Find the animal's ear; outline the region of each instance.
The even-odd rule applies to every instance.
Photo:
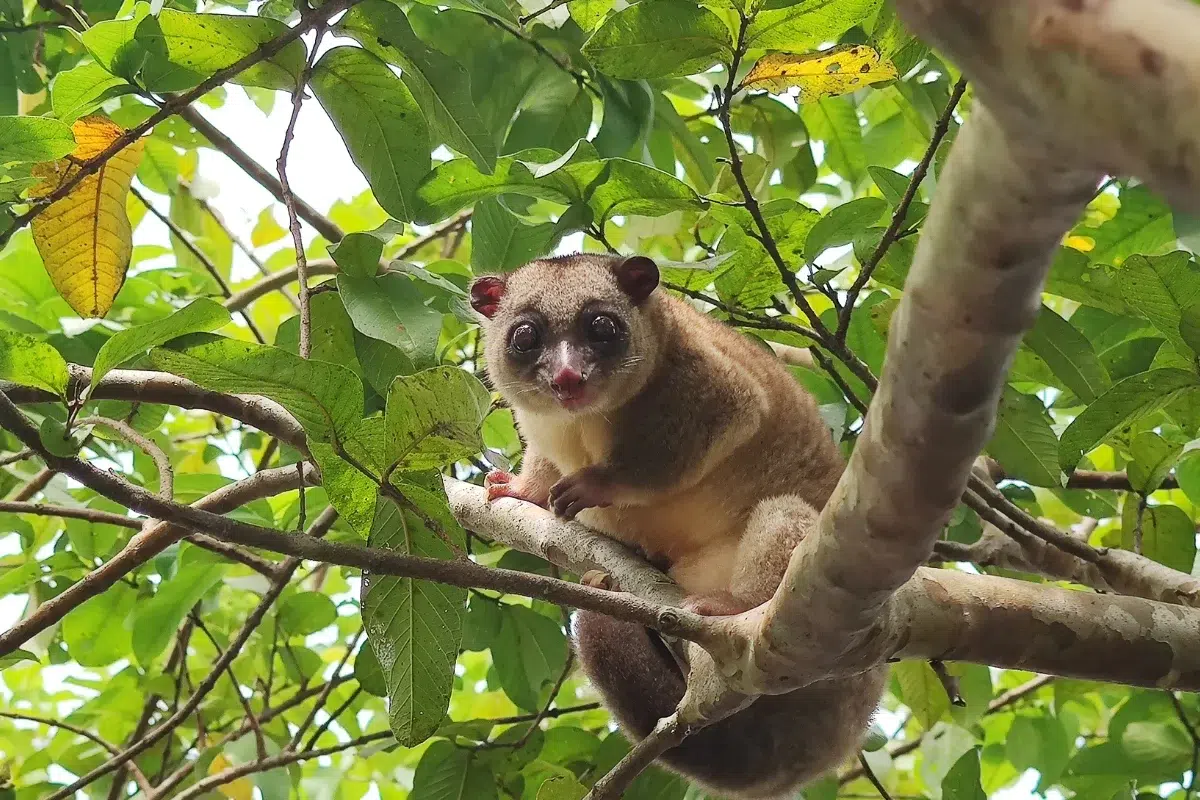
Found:
[[[642,256],[633,256],[626,259],[617,266],[614,271],[619,285],[630,298],[635,305],[640,305],[653,291],[659,283],[659,271],[655,263],[649,258]]]
[[[506,288],[504,279],[496,276],[484,276],[475,280],[470,287],[471,305],[474,309],[488,319],[494,318]]]

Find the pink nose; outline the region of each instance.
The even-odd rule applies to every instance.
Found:
[[[585,382],[583,375],[575,369],[568,367],[560,369],[551,382],[551,387],[553,391],[559,394],[573,395],[579,392],[582,388]]]

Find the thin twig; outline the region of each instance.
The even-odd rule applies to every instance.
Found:
[[[8,499],[12,501],[19,502],[27,501],[41,492],[49,483],[58,472],[48,467],[42,469],[37,473],[27,482],[16,490]]]
[[[219,70],[190,90],[170,98],[159,110],[120,136],[99,154],[85,162],[53,191],[33,202],[29,210],[13,219],[8,228],[0,233],[0,247],[4,246],[15,232],[23,227],[53,203],[65,197],[86,178],[98,172],[108,160],[131,144],[158,124],[217,87],[221,86],[242,72],[276,54],[316,25],[324,23],[334,15],[354,5],[359,0],[331,0],[324,5],[303,15],[298,24],[227,67]]]
[[[868,763],[864,754],[860,752],[858,758],[862,770],[870,783],[872,784],[883,800],[892,800],[891,796],[875,774]]]
[[[513,27],[508,23],[483,13],[480,18],[530,46],[538,53],[550,61],[558,68],[574,79],[579,86],[591,92],[597,97],[601,96],[600,91],[593,85],[588,76],[573,67],[568,61],[561,59],[533,37],[521,30]]]
[[[1185,789],[1184,800],[1190,800],[1194,795],[1197,783],[1197,774],[1200,769],[1200,733],[1189,718],[1185,709],[1175,692],[1166,692],[1181,723],[1185,728],[1191,740],[1193,748],[1189,781]]]
[[[545,6],[531,13],[518,18],[518,23],[523,26],[534,20],[543,14],[567,4],[571,0],[554,0]]]
[[[309,358],[311,351],[311,331],[310,298],[308,283],[307,262],[295,199],[290,187],[287,175],[287,160],[305,93],[305,88],[312,74],[319,46],[326,29],[323,23],[316,25],[314,42],[307,63],[292,95],[292,109],[276,165],[289,222],[289,229],[292,237],[296,255],[296,267],[299,286],[299,340],[298,351],[301,358]]]
[[[255,737],[258,759],[263,759],[268,757],[265,740],[260,723],[246,698],[242,695],[240,683],[233,670],[232,661],[227,661],[225,665],[225,672],[229,677],[234,693],[243,709],[246,719]],[[193,608],[189,615],[192,624],[204,634],[218,654],[218,660],[224,655],[220,645]]]
[[[318,750],[311,750],[300,752],[285,752],[267,759],[263,759],[247,764],[236,766],[205,778],[174,797],[173,800],[185,800],[202,795],[214,788],[231,782],[244,776],[266,771],[289,764],[335,754],[353,748],[395,737],[390,731],[382,731],[362,736],[350,741]],[[150,800],[157,800],[162,795],[155,795]]]
[[[154,461],[159,474],[159,495],[170,500],[173,496],[174,473],[168,456],[155,442],[125,422],[101,416],[90,416],[76,421],[81,425],[98,425],[112,430],[131,444],[139,448]]]
[[[62,729],[88,739],[109,753],[115,755],[119,752],[117,747],[91,732],[85,729],[58,719],[47,718],[18,712],[0,710],[0,716],[16,720],[23,720]],[[151,784],[135,763],[130,766],[139,787],[144,793],[149,794],[152,790]]]
[[[308,728],[324,705],[333,689],[334,681],[330,680],[326,685],[325,689],[305,719],[297,729],[293,737],[285,749],[289,751],[295,751]],[[332,676],[337,677],[355,650],[363,633],[361,628],[355,635],[347,647],[346,651],[333,670]]]
[[[661,755],[684,740],[689,732],[688,727],[679,720],[677,713],[660,720],[655,728],[648,736],[637,743],[608,773],[598,780],[584,800],[616,800],[622,796],[632,782]]]
[[[363,690],[360,684],[353,690],[343,703],[342,703],[332,712],[327,714],[327,718],[317,727],[309,738],[305,745],[305,749],[309,750],[313,749],[316,743],[320,738],[328,729],[341,715],[361,694]],[[322,705],[323,701],[317,704]],[[350,676],[346,676],[348,680]]]
[[[7,466],[33,457],[34,453],[27,448],[25,448],[13,454],[0,458],[0,467]]]
[[[899,237],[910,208],[939,148],[947,133],[954,113],[968,85],[965,76],[956,83],[947,104],[937,122],[925,153],[912,174],[903,198],[896,208],[889,225],[869,259],[862,266],[858,276],[848,291],[839,318],[835,338],[840,343],[844,343],[858,296],[885,255]]]
[[[563,669],[551,690],[545,705],[530,723],[528,728],[514,746],[514,749],[520,749],[527,743],[534,731],[538,729],[542,721],[547,718],[553,708],[554,702],[562,687],[574,666],[575,652],[570,650]]]
[[[145,207],[148,211],[165,225],[173,236],[197,259],[214,280],[224,298],[228,299],[233,295],[232,290],[213,262],[168,215],[163,213],[135,187],[130,186],[130,191]],[[266,343],[264,337],[253,321],[248,311],[240,310],[241,315],[248,328],[259,343]]]
[[[195,108],[189,106],[179,112],[180,117],[194,127],[211,145],[222,153],[267,191],[279,202],[283,203],[283,190],[278,178],[257,162]],[[332,244],[340,241],[345,234],[334,222],[300,198],[293,196],[299,216]]]
[[[225,223],[219,212],[215,209],[205,200],[189,192],[190,196],[200,207],[224,232],[237,249],[243,253],[247,258],[263,276],[269,276],[273,273],[258,256],[253,247],[248,244]],[[292,294],[285,289],[280,292],[284,297],[295,309],[299,310],[299,302]]]

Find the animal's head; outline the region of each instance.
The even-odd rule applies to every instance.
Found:
[[[620,406],[642,388],[657,359],[654,308],[660,272],[650,258],[582,254],[536,260],[507,275],[478,277],[471,286],[471,305],[483,318],[488,372],[497,390],[514,406],[536,412],[602,412]]]

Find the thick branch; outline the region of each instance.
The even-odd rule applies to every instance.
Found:
[[[1196,147],[1196,133],[1200,128],[1200,7],[1183,0],[1146,0],[982,2],[975,0],[897,0],[896,6],[913,30],[953,59],[969,77],[979,98],[1009,131],[1020,131],[1051,144],[1062,158],[1097,173],[1137,176],[1183,208],[1200,209],[1200,147]]]
[[[1012,356],[1039,309],[1042,281],[1064,232],[1074,223],[1094,191],[1098,175],[1061,166],[1059,159],[1029,143],[1011,141],[984,109],[977,107],[958,136],[891,327],[887,365],[850,463],[822,516],[818,535],[807,538],[796,550],[780,590],[764,610],[749,613],[743,623],[760,638],[745,652],[719,654],[738,663],[737,686],[744,689],[795,686],[851,666],[877,663],[881,652],[869,652],[889,599],[925,560],[966,485],[973,461],[990,437],[999,397]]]

